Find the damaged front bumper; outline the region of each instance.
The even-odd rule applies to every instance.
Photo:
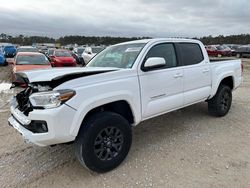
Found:
[[[57,144],[70,142],[75,140],[75,136],[70,135],[70,130],[76,110],[64,104],[57,108],[51,109],[39,109],[31,111],[28,115],[23,114],[18,108],[18,105],[14,97],[11,102],[11,115],[8,120],[9,124],[17,130],[24,137],[25,141],[33,143],[40,146],[45,146]],[[44,127],[44,121],[47,124]],[[43,123],[38,124],[42,121]]]

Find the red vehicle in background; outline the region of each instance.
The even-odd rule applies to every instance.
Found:
[[[16,73],[18,72],[31,70],[40,69],[47,69],[52,68],[50,63],[46,56],[43,54],[36,52],[18,52],[16,56],[12,65],[12,81],[22,86],[25,86],[25,84],[23,81],[16,77]]]
[[[206,49],[209,56],[214,56],[219,57],[226,56],[230,56],[232,55],[232,51],[229,47],[225,46],[206,46]]]
[[[55,50],[53,54],[49,56],[51,63],[52,66],[55,67],[73,67],[77,66],[76,60],[73,57],[70,53],[70,52],[66,50],[61,50],[61,49],[59,50]]]

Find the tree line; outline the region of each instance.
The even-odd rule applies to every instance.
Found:
[[[0,42],[4,42],[8,43],[24,45],[30,45],[34,43],[55,43],[56,41],[55,39],[47,37],[39,36],[25,36],[23,35],[13,36],[2,33],[1,35],[0,33]]]
[[[114,37],[106,36],[102,37],[92,36],[77,36],[79,35],[73,36],[73,35],[61,37],[58,39],[51,38],[42,36],[25,36],[23,35],[13,36],[2,33],[1,35],[0,33],[0,42],[4,42],[9,43],[24,45],[30,45],[34,43],[58,43],[62,45],[73,44],[84,45],[89,44],[89,45],[93,44],[98,45],[110,45],[128,41],[143,39],[148,38],[150,37],[130,37],[132,38],[126,37]]]
[[[73,44],[84,45],[89,44],[89,45],[93,44],[98,45],[110,45],[118,43],[127,41],[143,39],[149,38],[151,37],[115,37],[105,36],[101,37],[95,36],[81,36],[77,35],[73,36],[73,35],[61,37],[57,39],[49,37],[43,36],[25,36],[23,35],[13,36],[2,33],[1,35],[0,33],[0,42],[3,42],[24,45],[30,45],[34,43],[58,43],[62,45]],[[199,38],[194,38],[200,40],[205,44],[207,45],[212,44],[250,44],[250,34],[241,34],[239,35],[235,35],[225,36],[221,35],[217,36],[207,36]]]
[[[209,36],[198,38],[200,40],[205,44],[207,45],[216,44],[242,44],[242,45],[246,44],[250,44],[250,34],[241,34],[239,35],[234,35],[226,36],[220,35],[215,37],[211,36]]]

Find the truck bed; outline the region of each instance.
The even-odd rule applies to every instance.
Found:
[[[209,58],[209,59],[211,63],[223,61],[233,60],[237,60],[237,58],[233,57],[226,57],[224,58]]]

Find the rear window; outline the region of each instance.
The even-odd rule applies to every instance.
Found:
[[[18,57],[17,55],[16,64],[19,65],[48,65],[49,63],[49,62],[45,55],[19,55]]]
[[[77,51],[78,54],[82,54],[83,53],[85,49],[83,48],[78,48]]]
[[[185,65],[190,65],[197,64],[203,61],[204,59],[202,51],[199,45],[200,44],[190,43],[179,43],[180,55],[184,66]]]
[[[8,51],[9,50],[13,50],[11,51],[15,50],[15,47],[13,46],[5,46],[4,48],[5,52],[7,50]]]
[[[58,57],[71,57],[71,54],[67,51],[55,51],[55,56]]]
[[[19,49],[18,47],[17,52],[38,52],[37,48],[32,48],[26,47],[28,48],[22,47],[20,48]]]

